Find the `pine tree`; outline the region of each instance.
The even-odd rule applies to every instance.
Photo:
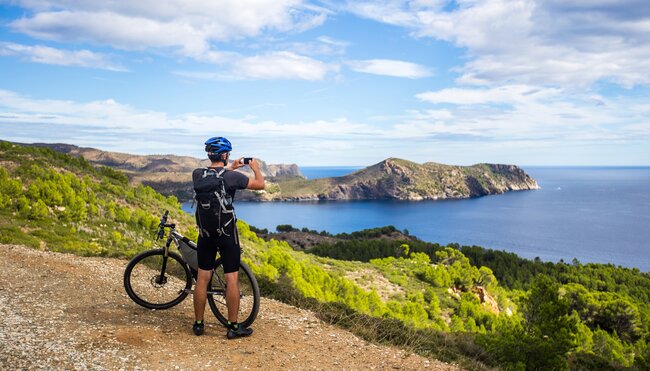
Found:
[[[576,346],[574,341],[577,331],[577,319],[569,313],[570,307],[567,299],[560,296],[559,285],[548,276],[540,275],[535,280],[522,304],[523,321],[519,324],[501,320],[497,328],[497,333],[488,335],[482,339],[503,364],[510,368],[523,368],[533,370],[561,370],[568,369],[567,354]]]

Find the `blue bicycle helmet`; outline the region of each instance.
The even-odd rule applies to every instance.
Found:
[[[229,152],[232,151],[232,146],[231,142],[227,139],[223,137],[212,137],[205,142],[205,151],[210,153],[217,154],[225,152]]]

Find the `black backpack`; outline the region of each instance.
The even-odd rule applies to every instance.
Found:
[[[200,234],[206,237],[223,234],[228,235],[227,228],[236,222],[232,197],[227,193],[223,176],[225,169],[218,170],[210,168],[205,168],[201,176],[193,181],[193,185],[197,204],[196,213],[196,219]]]

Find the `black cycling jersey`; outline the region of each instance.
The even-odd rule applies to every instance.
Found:
[[[237,171],[226,170],[222,175],[225,184],[226,192],[234,199],[236,191],[242,189],[246,189],[248,185],[249,179],[246,175]],[[196,168],[192,174],[192,178],[194,182],[202,176],[205,168]],[[213,167],[217,172],[221,171],[224,167]]]
[[[199,235],[197,246],[197,255],[199,268],[205,270],[213,270],[218,248],[222,260],[225,273],[236,272],[239,268],[241,251],[236,227],[233,222],[227,229],[225,234],[219,235],[207,236]],[[227,170],[222,174],[226,191],[233,199],[237,190],[246,189],[248,185],[249,179],[246,175],[236,171]],[[203,175],[204,168],[198,168],[192,172],[193,181]],[[222,167],[216,167],[214,170],[221,171]]]

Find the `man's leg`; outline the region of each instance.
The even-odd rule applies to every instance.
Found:
[[[238,313],[240,301],[240,296],[238,282],[238,271],[233,272],[224,274],[227,286],[226,291],[226,301],[228,313],[228,320],[233,323],[236,323],[238,319]]]
[[[198,271],[198,275],[193,297],[195,317],[196,321],[202,321],[204,318],[204,314],[207,297],[207,287],[212,275],[212,271],[208,270],[204,270],[199,268]]]
[[[230,339],[252,335],[253,329],[243,327],[238,324],[238,314],[240,302],[240,297],[238,275],[241,259],[241,249],[238,243],[236,235],[236,229],[233,234],[222,239],[220,246],[225,279],[227,287],[226,290],[226,303],[228,311],[228,320],[229,322],[227,334],[227,338]]]
[[[226,301],[228,312],[228,321],[230,322],[227,333],[227,338],[231,339],[248,336],[253,333],[253,329],[244,327],[238,324],[238,313],[240,302],[240,298],[238,280],[238,271],[225,274],[227,288],[226,289]]]
[[[216,240],[205,236],[201,234],[198,239],[197,246],[198,264],[197,281],[195,286],[193,299],[195,316],[196,321],[193,326],[194,335],[202,335],[204,330],[204,325],[203,321],[204,317],[205,306],[207,298],[207,288],[211,279],[217,250]]]

